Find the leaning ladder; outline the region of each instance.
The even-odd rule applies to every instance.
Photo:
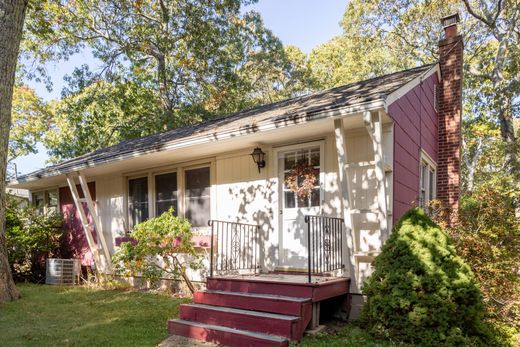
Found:
[[[109,251],[106,242],[99,217],[96,211],[88,186],[87,182],[84,176],[81,172],[75,172],[72,174],[67,174],[67,181],[72,194],[75,206],[79,213],[82,226],[90,249],[93,254],[97,267],[104,267],[105,272],[110,273],[112,269],[112,264]],[[75,177],[78,177],[80,185],[84,198],[80,198],[75,181]],[[93,223],[89,223],[83,203],[86,202],[88,210],[92,217]],[[93,229],[96,231],[98,241],[96,244],[92,233]],[[103,264],[101,261],[100,249],[103,254],[105,261]]]

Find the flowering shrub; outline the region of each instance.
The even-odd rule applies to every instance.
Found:
[[[158,217],[150,219],[136,226],[131,234],[135,240],[134,244],[130,242],[123,243],[113,257],[113,262],[117,273],[126,276],[142,276],[148,280],[155,281],[162,278],[173,279],[178,279],[185,276],[185,267],[200,268],[200,260],[191,241],[192,235],[190,222],[183,218],[174,216],[172,208]],[[179,261],[179,255],[192,260],[188,262]]]

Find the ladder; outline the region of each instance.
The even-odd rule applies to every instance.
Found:
[[[72,194],[73,200],[80,217],[81,223],[90,249],[93,254],[94,259],[97,268],[104,269],[106,273],[111,273],[112,269],[112,264],[110,255],[103,232],[101,223],[92,199],[88,186],[87,181],[81,172],[76,172],[66,175],[68,185]],[[86,203],[93,221],[93,223],[89,223],[86,210],[85,209],[83,203]],[[83,194],[83,198],[80,198],[75,180],[77,176],[80,187]],[[94,240],[93,233],[95,229],[97,237],[97,242]],[[104,259],[102,263],[102,255]]]

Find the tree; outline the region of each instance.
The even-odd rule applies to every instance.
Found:
[[[19,292],[14,283],[8,262],[6,246],[5,231],[6,203],[6,173],[9,142],[9,134],[11,122],[11,110],[16,66],[26,9],[28,0],[9,0],[0,2],[0,302],[8,301],[16,299],[20,296]]]
[[[36,153],[36,147],[37,143],[42,141],[42,137],[51,120],[51,114],[48,106],[36,93],[33,89],[25,85],[16,85],[13,92],[12,113],[12,118],[9,141],[9,148],[8,161],[10,162],[18,157],[32,153]]]
[[[520,162],[517,154],[520,148],[517,142],[514,127],[514,111],[519,109],[513,104],[520,94],[520,28],[520,3],[514,0],[478,1],[463,0],[467,12],[484,27],[488,38],[494,40],[494,46],[492,58],[488,63],[484,61],[474,76],[491,87],[490,101],[499,123],[502,139],[505,143],[505,155],[506,169],[518,182],[520,179]]]
[[[517,182],[520,178],[520,169],[517,156],[519,148],[514,131],[513,122],[518,116],[518,103],[520,92],[519,74],[520,64],[520,34],[518,28],[520,13],[520,4],[515,0],[481,1],[463,0],[436,1],[413,0],[402,1],[392,0],[378,1],[374,0],[364,1],[350,1],[342,22],[344,34],[325,45],[336,45],[336,59],[330,61],[341,60],[335,68],[339,76],[349,76],[352,70],[364,71],[363,75],[380,73],[382,67],[384,72],[435,62],[438,57],[437,48],[441,27],[440,18],[454,12],[459,12],[463,22],[461,28],[465,46],[464,79],[464,101],[465,117],[472,119],[478,118],[485,122],[496,125],[500,128],[506,162],[504,168]],[[358,60],[370,62],[364,66],[352,68]],[[335,79],[324,78],[325,83],[336,83]],[[361,38],[365,41],[358,46],[354,44]],[[311,67],[316,71],[320,71],[319,65]],[[316,53],[330,50],[321,48]]]
[[[307,90],[307,84],[298,82],[306,77],[305,64],[295,48],[284,48],[279,40],[265,27],[259,14],[254,12],[243,12],[241,7],[255,1],[243,0],[213,0],[201,2],[193,0],[162,1],[100,1],[88,0],[59,2],[48,0],[38,2],[29,14],[26,34],[23,42],[24,62],[36,60],[38,68],[26,63],[19,74],[25,78],[45,78],[46,74],[40,63],[65,59],[86,48],[100,61],[100,69],[92,71],[86,66],[77,69],[69,79],[70,85],[62,92],[65,99],[56,106],[57,116],[46,143],[49,147],[54,160],[61,160],[127,139],[150,134],[251,107],[260,103],[273,102],[289,96],[298,95]],[[99,87],[114,97],[123,96],[111,110],[108,97],[95,89]],[[63,119],[64,112],[80,112],[69,119]],[[108,131],[108,136],[98,136],[104,131]],[[144,113],[142,105],[150,106]],[[126,118],[121,127],[122,114]],[[94,115],[103,121],[94,121]],[[130,101],[129,96],[138,98]]]

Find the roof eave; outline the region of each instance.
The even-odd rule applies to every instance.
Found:
[[[386,104],[384,94],[377,98],[368,102],[334,108],[330,108],[308,112],[294,114],[261,121],[255,124],[250,124],[220,131],[198,135],[194,135],[170,141],[149,147],[124,153],[120,155],[97,161],[90,160],[75,166],[68,167],[63,170],[56,170],[45,173],[30,173],[8,183],[8,187],[15,188],[20,184],[33,182],[44,178],[48,178],[67,174],[73,172],[95,167],[117,161],[126,160],[149,154],[165,151],[176,150],[196,145],[214,142],[262,132],[304,124],[309,122],[327,118],[333,119],[365,111],[380,109],[386,109]]]

